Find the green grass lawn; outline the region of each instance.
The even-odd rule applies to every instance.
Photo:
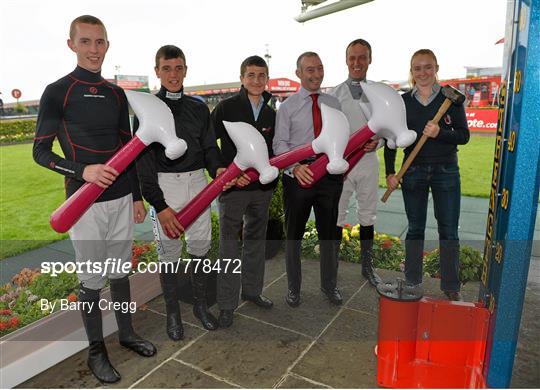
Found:
[[[32,159],[32,144],[18,144],[20,145],[4,146],[0,147],[0,258],[11,256],[33,248],[42,246],[47,243],[65,238],[68,234],[59,234],[52,230],[49,224],[49,218],[51,214],[65,199],[62,176],[38,165]],[[59,152],[59,148],[55,142],[55,151]]]
[[[49,224],[50,214],[64,201],[63,176],[37,165],[32,158],[32,143],[0,147],[0,259],[10,256],[35,248],[42,246],[47,243],[65,238],[67,234],[59,234],[53,231]],[[463,195],[485,197],[489,196],[495,138],[489,137],[473,136],[468,144],[460,147],[459,160],[461,171]],[[380,176],[380,184],[384,186],[384,164],[382,156],[382,150],[379,150],[381,167]],[[402,154],[400,150],[397,160],[401,164]],[[55,142],[55,150],[59,152],[58,146]]]
[[[458,147],[459,150],[458,155],[461,179],[461,185],[462,195],[488,198],[491,190],[490,184],[493,164],[495,141],[495,137],[481,136],[471,136],[470,140],[467,144]],[[382,148],[378,151],[380,166],[380,170],[379,185],[386,188],[383,149]],[[403,153],[401,149],[397,152],[396,163],[396,172],[398,171],[403,160]]]

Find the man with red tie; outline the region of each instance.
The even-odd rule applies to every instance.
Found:
[[[306,223],[313,207],[316,220],[316,225],[320,242],[320,256],[321,290],[334,305],[342,304],[342,296],[337,287],[337,270],[338,266],[335,245],[335,226],[338,215],[338,206],[343,184],[343,175],[333,175],[327,174],[311,188],[302,188],[300,184],[310,184],[313,180],[309,164],[315,158],[298,163],[285,169],[283,177],[283,192],[287,241],[286,246],[286,265],[288,281],[288,292],[285,300],[292,308],[300,305],[301,272],[300,251]],[[317,53],[305,52],[298,57],[296,73],[301,82],[301,89],[282,103],[276,117],[276,128],[273,143],[274,154],[279,155],[300,146],[311,143],[320,133],[322,124],[320,107],[321,103],[340,110],[340,103],[336,98],[320,91],[324,75],[323,65]]]

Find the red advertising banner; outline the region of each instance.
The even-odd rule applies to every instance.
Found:
[[[270,92],[297,92],[301,85],[297,82],[286,78],[278,78],[276,79],[271,79],[268,81],[267,88]]]
[[[148,81],[148,76],[128,75],[115,75],[115,83],[120,87],[127,90],[149,90]]]
[[[495,134],[497,126],[498,113],[496,108],[490,109],[482,109],[466,108],[466,115],[470,132],[471,131],[476,132],[492,133]]]

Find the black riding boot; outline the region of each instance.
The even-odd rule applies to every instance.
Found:
[[[183,340],[184,336],[184,329],[182,324],[181,315],[178,299],[178,288],[177,284],[178,282],[177,273],[171,271],[160,272],[160,280],[166,308],[166,331],[169,338],[175,341]]]
[[[373,250],[374,226],[360,226],[361,252],[361,256],[362,274],[368,281],[372,286],[376,287],[381,282],[381,278],[375,273],[373,265]]]
[[[102,318],[101,311],[98,305],[99,299],[99,290],[88,289],[80,285],[79,301],[85,304],[81,312],[83,322],[89,343],[89,348],[87,364],[91,371],[97,379],[104,383],[113,383],[117,382],[121,379],[120,375],[112,365],[109,360],[103,337],[102,326]],[[91,309],[89,306],[91,303]]]
[[[207,274],[203,272],[202,268],[200,263],[196,273],[195,270],[195,265],[191,262],[191,280],[194,300],[193,311],[195,317],[199,319],[204,328],[208,330],[216,330],[218,327],[218,320],[208,311],[206,295],[207,287]],[[193,258],[198,258],[197,256],[189,255]],[[201,258],[205,258],[203,255]]]
[[[115,311],[115,315],[118,326],[118,330],[120,345],[121,345],[145,357],[151,357],[157,352],[156,347],[150,342],[145,340],[134,332],[132,325],[131,313],[127,307],[131,302],[129,278],[126,276],[119,279],[110,279],[110,285],[111,297],[113,302],[123,304],[121,309]]]

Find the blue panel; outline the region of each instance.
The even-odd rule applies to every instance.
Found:
[[[508,387],[510,382],[522,311],[532,246],[534,227],[537,212],[540,177],[540,0],[520,0],[519,4],[522,29],[519,33],[513,52],[514,71],[522,71],[521,89],[511,98],[511,110],[507,118],[508,130],[517,131],[516,144],[514,153],[504,152],[504,167],[499,188],[508,188],[510,195],[507,211],[498,210],[497,227],[497,238],[504,239],[503,262],[492,267],[488,287],[495,298],[495,314],[490,336],[491,344],[488,348],[489,360],[487,383],[489,387]]]

